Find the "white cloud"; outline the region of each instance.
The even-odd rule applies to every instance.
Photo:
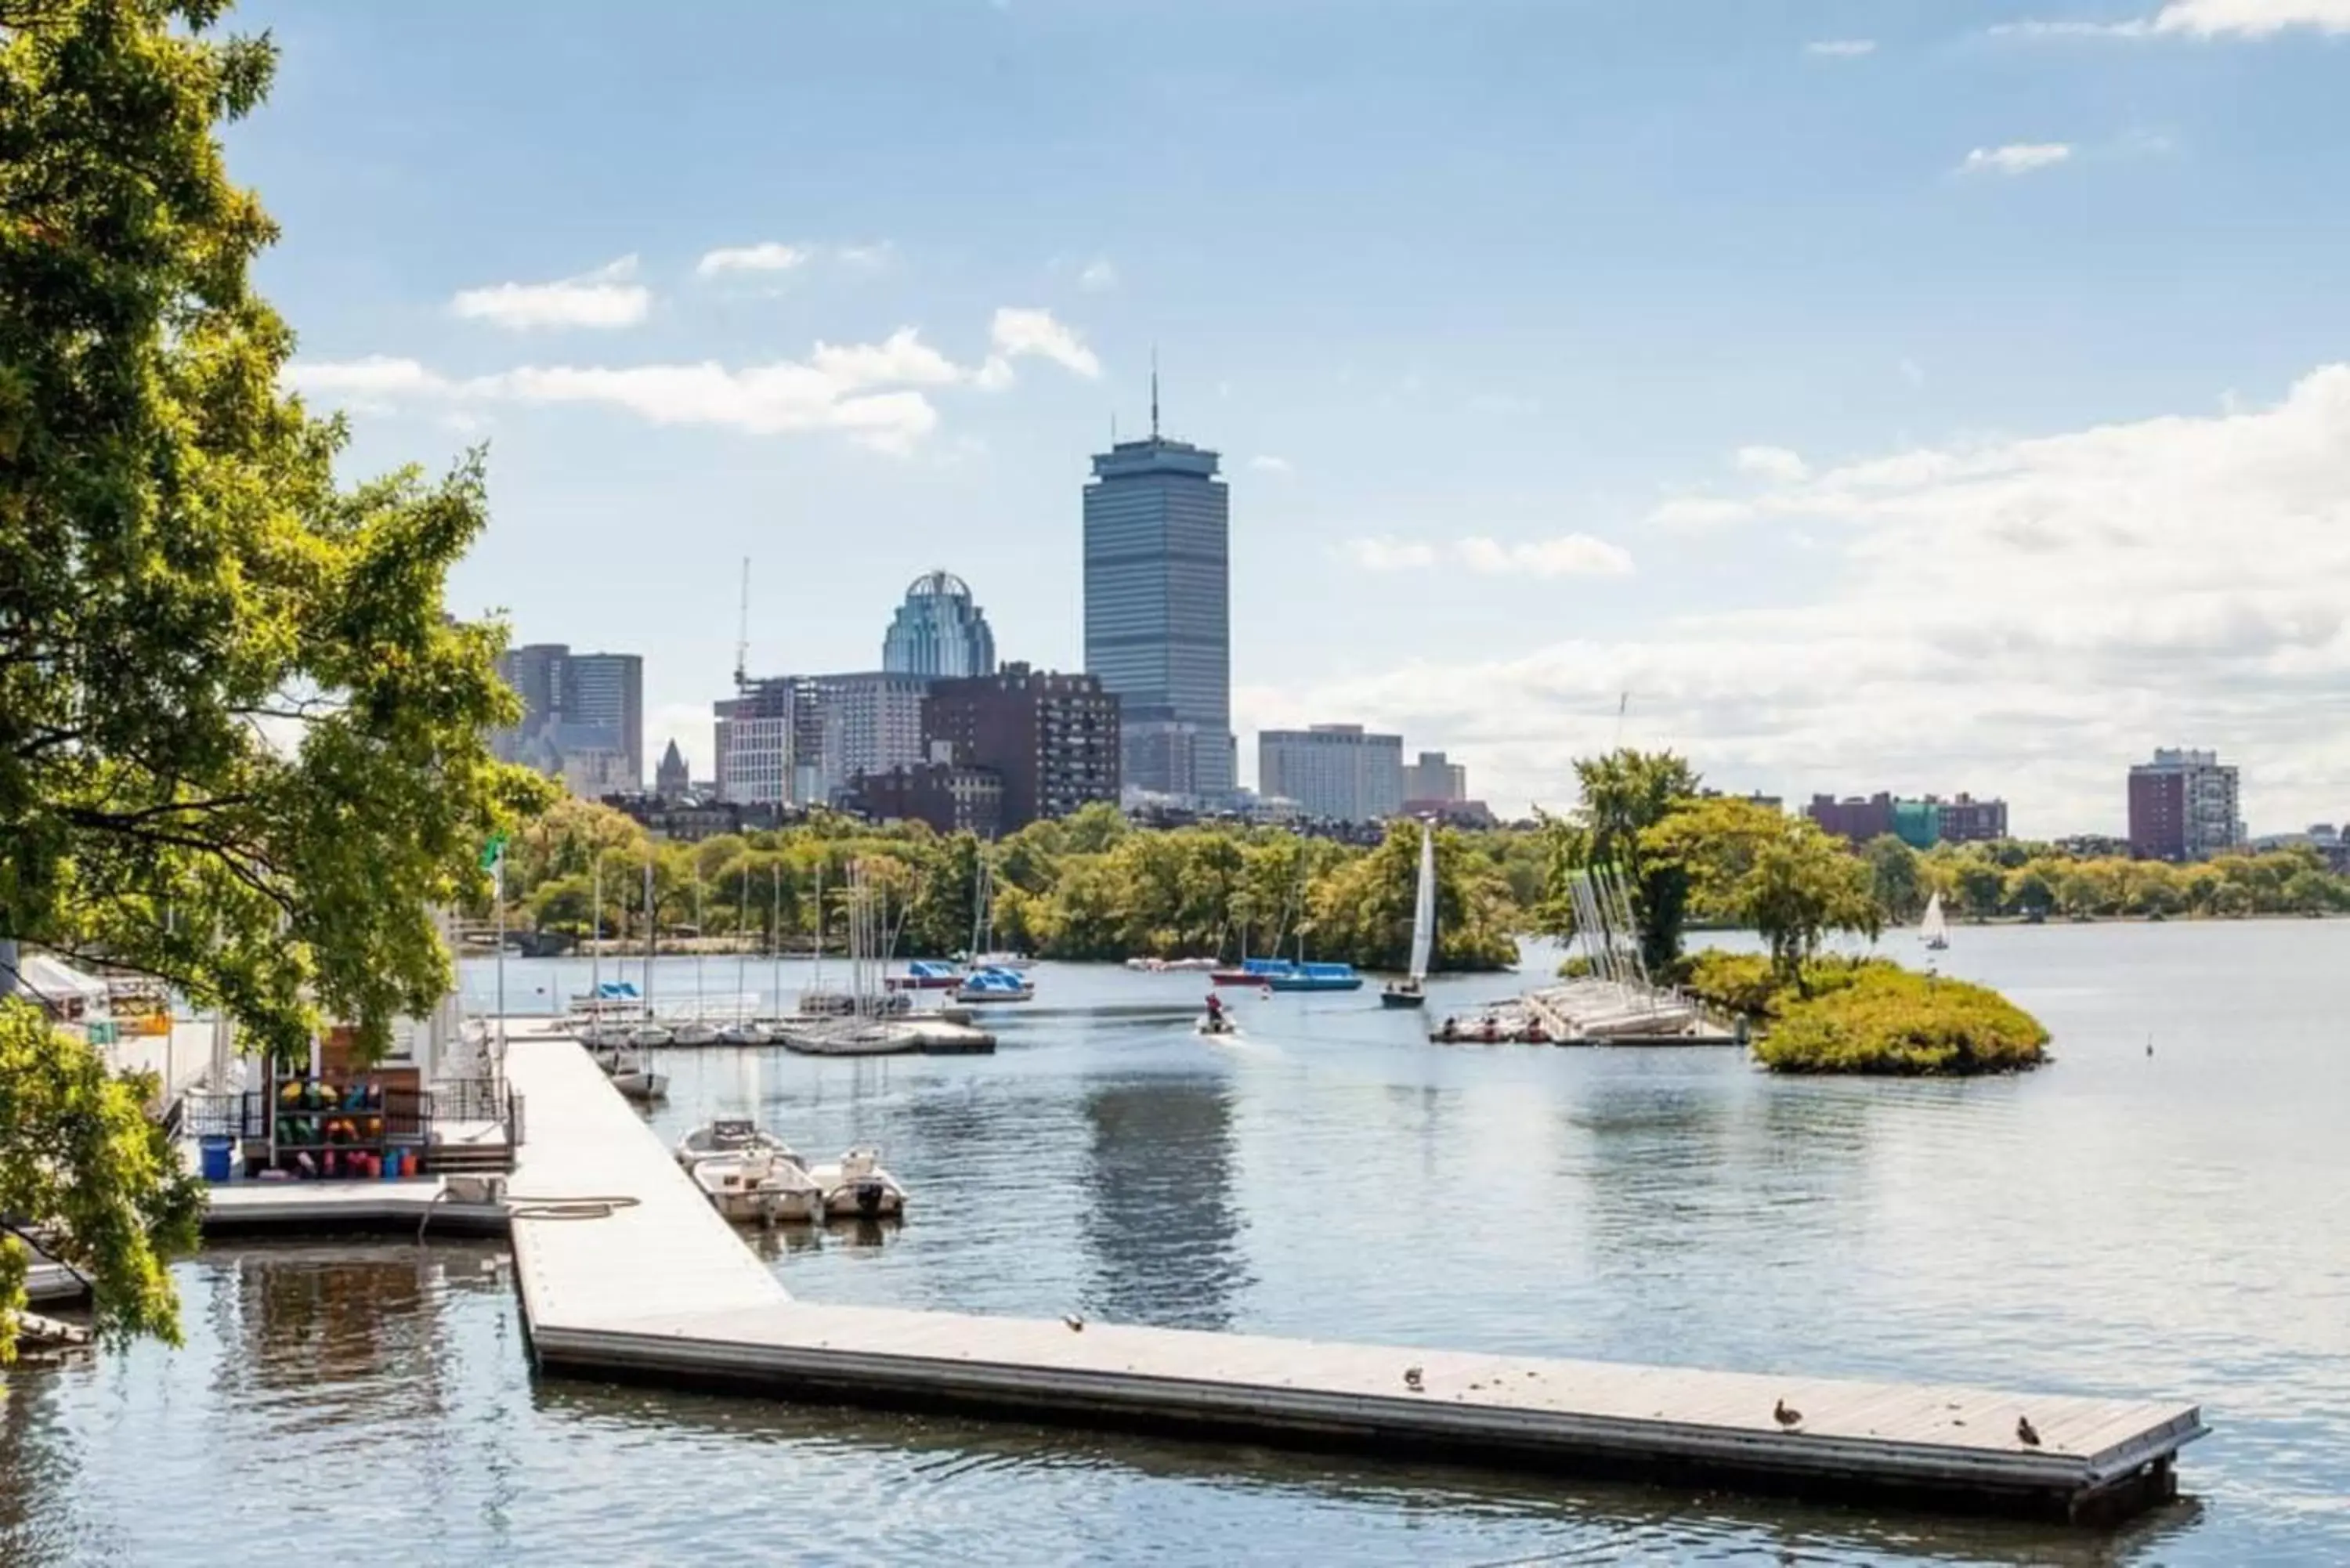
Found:
[[[834,253],[836,259],[844,266],[858,270],[873,271],[889,266],[896,261],[897,252],[894,244],[887,240],[876,243],[846,244],[837,247]]]
[[[638,259],[632,254],[576,277],[538,284],[504,283],[458,291],[451,302],[451,309],[459,318],[483,321],[511,330],[558,327],[615,328],[642,322],[650,310],[650,292],[633,280]]]
[[[1742,523],[1754,516],[1754,509],[1749,503],[1704,495],[1685,495],[1669,498],[1652,510],[1645,521],[1651,526],[1676,531],[1695,532]]]
[[[1992,148],[1971,149],[1958,168],[1961,173],[1993,172],[2005,175],[2021,175],[2059,164],[2072,158],[2074,149],[2067,143],[2012,143]]]
[[[806,265],[811,254],[807,247],[775,242],[762,242],[747,245],[715,248],[702,254],[695,269],[698,276],[708,277],[740,272],[767,273],[790,271]]]
[[[373,355],[348,362],[292,362],[285,368],[281,379],[290,390],[332,399],[379,398],[444,391],[447,381],[413,358]]]
[[[1288,460],[1279,456],[1268,454],[1259,454],[1250,457],[1247,465],[1252,471],[1286,476],[1295,473],[1295,465]]]
[[[979,372],[982,386],[1006,386],[1012,379],[1011,359],[1030,356],[1046,358],[1087,379],[1097,378],[1101,370],[1098,358],[1074,329],[1055,319],[1048,309],[1008,306],[995,310],[991,327],[992,360]]]
[[[1040,310],[998,310],[990,334],[994,351],[980,367],[963,367],[923,341],[913,327],[901,327],[880,342],[839,345],[817,341],[806,358],[731,368],[715,360],[627,366],[525,366],[461,379],[445,377],[412,359],[375,357],[347,362],[295,362],[282,378],[287,388],[354,409],[380,410],[404,402],[432,402],[446,408],[482,403],[598,404],[621,409],[657,424],[706,424],[764,435],[837,431],[876,450],[906,453],[938,427],[939,414],[925,389],[967,384],[990,390],[1009,384],[1013,358],[1046,357],[1082,375],[1098,375],[1098,363],[1076,333]]]
[[[1748,445],[1738,448],[1733,457],[1734,465],[1742,472],[1779,483],[1793,483],[1805,479],[1810,470],[1799,453],[1785,448],[1768,445]]]
[[[1611,742],[1617,693],[1635,692],[1627,742],[1680,749],[1725,788],[1968,790],[2009,797],[2017,831],[2039,836],[2121,826],[2126,767],[2157,744],[2214,745],[2242,767],[2247,810],[2257,829],[2339,818],[2350,789],[2350,731],[2313,722],[2350,683],[2350,364],[2308,373],[2278,402],[2241,411],[2147,419],[2054,434],[1899,451],[1829,469],[1744,504],[1819,540],[1788,593],[1742,608],[1683,612],[1626,638],[1570,637],[1279,693],[1249,692],[1242,711],[1344,712],[1463,755],[1498,807],[1571,801],[1570,759]]]
[[[1439,558],[1436,546],[1426,543],[1378,538],[1358,538],[1347,541],[1342,548],[1346,556],[1363,569],[1378,572],[1426,569],[1434,566]]]
[[[2135,38],[2178,36],[2205,39],[2221,37],[2266,38],[2286,31],[2304,28],[2326,34],[2350,33],[2350,0],[2170,0],[2153,15],[2110,23],[2074,21],[2028,21],[1997,26],[1990,30],[1996,35],[2032,36],[2078,36]]]
[[[1445,560],[1478,574],[1522,576],[1547,578],[1573,576],[1622,576],[1633,571],[1632,556],[1618,545],[1581,534],[1572,534],[1549,539],[1505,543],[1482,535],[1468,536],[1445,544],[1367,537],[1348,540],[1342,552],[1356,566],[1376,572],[1431,569]]]
[[[1877,46],[1872,39],[1847,38],[1821,40],[1806,43],[1805,53],[1816,57],[1837,58],[1849,58],[1864,57],[1873,53]]]
[[[1080,288],[1088,292],[1105,292],[1114,289],[1118,282],[1118,275],[1114,265],[1107,256],[1095,258],[1085,265],[1078,273],[1076,281]]]

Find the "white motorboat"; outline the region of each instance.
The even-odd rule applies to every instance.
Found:
[[[774,1038],[766,1026],[755,1021],[745,1019],[721,1027],[717,1032],[716,1043],[728,1045],[743,1046],[758,1046],[771,1044]]]
[[[739,1154],[763,1148],[790,1155],[791,1151],[782,1140],[758,1127],[749,1117],[719,1117],[689,1131],[681,1139],[672,1153],[681,1166],[689,1168],[702,1159],[718,1156]]]
[[[640,1049],[663,1047],[673,1044],[673,1033],[668,1027],[657,1023],[648,1022],[629,1027],[622,1043],[629,1047]]]
[[[649,1102],[664,1098],[669,1080],[666,1075],[651,1070],[639,1063],[624,1060],[608,1072],[612,1086],[625,1098],[639,1102]]]
[[[1015,951],[987,951],[974,954],[969,961],[968,967],[972,970],[993,969],[1019,972],[1032,969],[1035,961],[1029,955]]]
[[[736,1152],[713,1154],[694,1162],[687,1168],[719,1213],[732,1222],[768,1224],[813,1220],[827,1204],[826,1193],[789,1149],[757,1146]]]
[[[806,1171],[823,1193],[825,1215],[829,1218],[879,1219],[901,1217],[908,1194],[902,1185],[879,1164],[879,1149],[861,1145],[846,1152],[837,1162],[809,1167]]]
[[[718,1044],[720,1040],[719,1030],[701,1019],[689,1019],[677,1023],[670,1029],[671,1044],[679,1046],[703,1046]]]

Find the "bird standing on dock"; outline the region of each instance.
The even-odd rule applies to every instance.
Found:
[[[2024,1446],[2036,1449],[2041,1446],[2041,1437],[2027,1417],[2020,1415],[2015,1429],[2018,1440]]]
[[[1422,1368],[1416,1365],[1404,1369],[1403,1379],[1407,1386],[1417,1393],[1423,1388],[1423,1376]]]
[[[1065,1314],[1062,1321],[1073,1332],[1082,1332],[1086,1324],[1082,1318],[1075,1314]]]
[[[1789,1406],[1783,1397],[1774,1401],[1773,1418],[1783,1429],[1792,1430],[1800,1426],[1804,1418],[1800,1411]]]

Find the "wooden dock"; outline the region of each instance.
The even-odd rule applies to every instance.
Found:
[[[530,1106],[530,1135],[511,1183],[515,1272],[535,1358],[547,1371],[668,1384],[712,1384],[838,1403],[1037,1417],[1083,1425],[1161,1429],[1292,1444],[1487,1459],[1544,1471],[1637,1475],[1819,1496],[1873,1496],[1935,1506],[2098,1522],[2123,1517],[2176,1496],[2176,1452],[2206,1430],[2194,1406],[1391,1348],[1086,1323],[798,1303],[721,1220],[580,1049],[565,1040],[515,1039],[506,1069]],[[1803,1413],[1791,1430],[1773,1418],[1779,1400]],[[2018,1438],[2019,1417],[2037,1430],[2038,1447]]]

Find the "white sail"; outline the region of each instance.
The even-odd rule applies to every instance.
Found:
[[[1930,898],[1921,919],[1920,937],[1930,947],[1946,947],[1948,940],[1948,929],[1940,895],[1938,889]]]
[[[1424,823],[1419,869],[1409,974],[1413,982],[1423,981],[1428,971],[1434,932],[1436,908],[1436,877],[1434,848],[1431,829]]]

